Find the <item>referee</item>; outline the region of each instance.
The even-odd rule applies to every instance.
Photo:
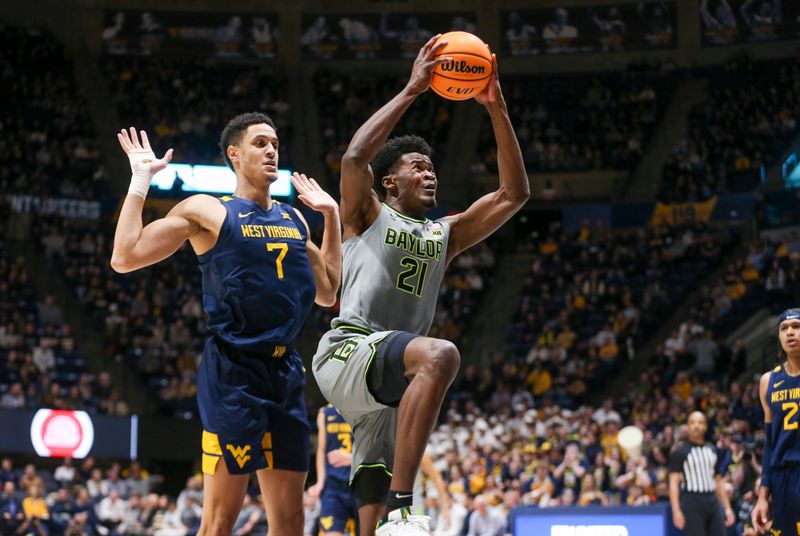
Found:
[[[716,449],[704,440],[707,429],[707,422],[703,413],[697,411],[690,414],[688,421],[688,429],[689,441],[680,442],[670,455],[669,465],[670,497],[674,525],[688,536],[725,536],[725,526],[731,526],[735,519],[718,467]],[[725,519],[723,522],[722,507],[724,505]]]

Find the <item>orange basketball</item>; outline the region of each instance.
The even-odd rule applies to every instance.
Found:
[[[473,97],[481,92],[488,83],[492,74],[492,58],[490,49],[480,38],[470,33],[462,31],[444,33],[439,40],[445,40],[449,43],[439,50],[435,57],[444,56],[453,57],[452,61],[436,65],[432,79],[431,87],[438,95],[451,100],[465,100]]]

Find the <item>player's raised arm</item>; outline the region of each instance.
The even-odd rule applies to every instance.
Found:
[[[435,35],[420,50],[414,63],[409,81],[402,91],[370,117],[355,133],[342,159],[341,166],[341,216],[345,231],[345,238],[359,234],[365,230],[374,222],[380,210],[380,201],[373,188],[374,179],[369,164],[386,141],[399,120],[418,95],[429,89],[434,68],[440,63],[451,61],[449,57],[434,58],[438,50],[448,43],[444,41],[436,42],[440,35]]]
[[[316,290],[316,296],[315,300],[318,305],[329,307],[334,305],[341,280],[341,273],[342,259],[341,248],[342,238],[338,207],[334,199],[321,188],[314,179],[302,174],[295,172],[291,180],[299,194],[298,198],[311,209],[322,212],[324,219],[324,230],[321,248],[317,247],[309,238],[307,242],[307,250],[313,273]],[[298,210],[298,215],[305,225],[308,232],[308,225]]]
[[[161,159],[157,159],[151,147],[145,131],[141,131],[141,143],[135,129],[131,126],[130,134],[124,129],[117,135],[121,147],[129,157],[132,173],[130,188],[121,209],[115,233],[111,264],[114,270],[121,273],[129,272],[155,263],[168,257],[178,249],[183,242],[209,227],[208,218],[214,210],[209,208],[210,203],[215,203],[212,197],[199,195],[188,198],[179,203],[163,218],[155,221],[143,228],[142,211],[152,177],[159,171],[165,168],[171,160],[173,150],[169,149]]]
[[[530,198],[530,188],[519,144],[509,117],[507,108],[499,82],[496,56],[492,54],[494,77],[481,94],[474,99],[484,106],[490,115],[498,152],[499,186],[497,190],[484,196],[471,205],[467,210],[457,215],[447,218],[451,228],[451,233],[447,253],[449,263],[455,256],[486,238],[512,217]]]

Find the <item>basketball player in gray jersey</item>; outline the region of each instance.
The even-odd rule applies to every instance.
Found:
[[[446,391],[460,367],[460,354],[452,342],[426,337],[432,322],[440,286],[446,268],[455,256],[486,238],[508,220],[529,198],[529,185],[522,158],[496,74],[476,100],[485,107],[491,119],[498,148],[500,188],[478,200],[464,212],[435,221],[425,218],[425,213],[436,205],[437,180],[428,144],[416,135],[389,139],[390,133],[417,96],[429,89],[435,65],[448,61],[448,57],[434,58],[443,44],[436,35],[420,49],[407,86],[357,130],[341,162],[341,216],[344,227],[343,276],[340,313],[321,341],[313,363],[313,371],[324,396],[337,407],[353,429],[354,438],[351,486],[358,504],[361,536],[373,535],[379,520],[378,536],[398,524],[427,525],[426,521],[410,514],[415,476]]]

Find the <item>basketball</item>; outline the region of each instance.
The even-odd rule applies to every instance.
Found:
[[[431,88],[439,95],[449,100],[465,100],[473,97],[481,92],[487,85],[492,75],[492,55],[488,45],[478,37],[470,33],[462,31],[444,33],[439,39],[449,42],[443,48],[439,49],[435,57],[446,56],[453,57],[452,61],[437,65],[432,78]]]

